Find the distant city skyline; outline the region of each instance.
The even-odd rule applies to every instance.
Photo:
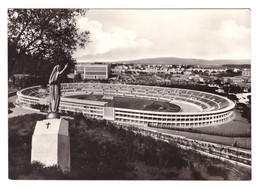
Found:
[[[81,49],[75,52],[73,56],[78,62],[105,61],[115,61],[130,60],[159,57],[170,57],[189,58],[213,60],[214,59],[250,59],[251,52],[250,45],[251,36],[250,15],[250,9],[90,9],[84,17],[77,18],[77,24],[80,30],[89,30],[91,43],[87,44],[85,49]]]

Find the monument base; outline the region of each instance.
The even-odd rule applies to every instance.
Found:
[[[60,119],[60,115],[58,113],[54,112],[51,112],[47,114],[46,119]]]
[[[31,164],[32,162],[37,161],[47,166],[51,166],[56,165],[60,167],[64,172],[70,171],[70,141],[68,129],[69,124],[67,120],[61,118],[59,119],[46,119],[41,121],[37,121],[34,132],[32,138],[31,160]]]

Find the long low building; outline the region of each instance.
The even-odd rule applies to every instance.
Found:
[[[224,97],[206,92],[184,89],[152,86],[117,84],[99,83],[63,83],[61,86],[62,95],[60,105],[60,111],[63,112],[69,111],[74,112],[80,112],[87,116],[95,118],[108,120],[116,122],[121,122],[133,124],[142,124],[155,127],[168,128],[187,128],[208,126],[225,123],[229,121],[234,117],[233,110],[235,104],[230,100]],[[115,106],[107,101],[79,99],[71,98],[71,96],[80,94],[101,96],[104,100],[111,97],[130,98],[134,101],[136,99],[150,100],[152,102],[165,102],[179,105],[182,111],[175,112],[160,110],[149,111],[144,109],[125,108]],[[48,105],[48,89],[43,89],[39,86],[34,86],[17,92],[18,97],[17,102],[19,105],[29,107],[33,104],[39,104]]]
[[[83,80],[84,79],[108,79],[108,74],[109,70],[108,68],[108,64],[96,64],[82,63],[78,63],[75,65],[75,69],[74,74],[80,74]]]

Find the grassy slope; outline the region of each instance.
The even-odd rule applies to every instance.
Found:
[[[44,115],[32,114],[9,119],[9,178],[14,179],[75,179],[98,180],[114,179],[118,180],[123,179],[159,179],[168,180],[218,179],[232,179],[230,180],[250,179],[251,171],[238,166],[212,159],[206,158],[191,151],[181,150],[170,144],[156,141],[149,137],[145,137],[113,126],[102,121],[100,122],[86,119],[79,116],[70,121],[71,159],[71,172],[65,175],[54,167],[48,168],[44,168],[40,165],[30,165],[31,138],[36,121],[44,119]]]

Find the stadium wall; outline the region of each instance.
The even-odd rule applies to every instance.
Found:
[[[184,89],[179,89],[162,87],[146,86],[132,85],[116,84],[94,83],[65,83],[61,85],[63,97],[61,97],[60,107],[60,111],[69,111],[82,113],[86,116],[98,119],[103,119],[118,122],[122,122],[132,124],[142,124],[155,127],[166,128],[190,128],[215,125],[225,123],[229,121],[234,117],[233,110],[235,104],[228,99],[214,94],[199,91]],[[151,111],[122,108],[112,107],[108,107],[106,102],[68,98],[69,94],[76,94],[78,93],[93,94],[141,98],[153,100],[181,101],[190,104],[190,103],[200,107],[201,111],[195,112],[167,112]],[[48,104],[48,88],[44,93],[39,85],[17,91],[18,98],[16,102],[22,106],[29,107],[33,104]]]

